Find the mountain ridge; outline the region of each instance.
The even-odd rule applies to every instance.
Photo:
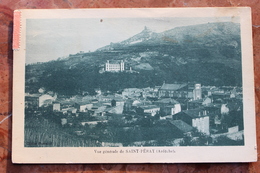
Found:
[[[222,39],[223,35],[224,36],[226,40],[227,35],[229,39],[233,39],[233,38],[240,34],[239,25],[240,24],[228,22],[223,22],[219,23],[209,23],[205,24],[193,25],[178,27],[164,31],[159,33],[153,32],[146,27],[140,32],[133,36],[127,39],[120,42],[114,43],[110,43],[112,44],[97,49],[97,51],[110,50],[124,46],[130,46],[129,42],[133,40],[142,40],[143,43],[146,42],[150,44],[157,43],[155,44],[161,43],[159,44],[168,43],[166,42],[175,44],[174,43],[178,44],[182,43],[202,42],[204,38],[208,38],[209,39],[213,35],[220,37]],[[233,42],[228,45],[232,46],[233,45],[238,46],[238,44]],[[212,40],[209,40],[210,41],[206,44],[212,44]],[[205,46],[209,46],[211,45],[207,45]],[[213,40],[216,41],[216,39]]]
[[[241,86],[242,80],[240,28],[239,24],[230,22],[224,22],[220,23],[211,23],[178,27],[159,33],[152,32],[149,28],[145,27],[142,31],[125,40],[102,47],[93,52],[83,53],[72,55],[65,59],[53,61],[36,65],[35,67],[28,65],[26,69],[35,68],[42,72],[36,74],[26,73],[27,80],[36,75],[40,82],[39,87],[43,85],[51,90],[57,90],[57,86],[53,85],[48,85],[48,82],[61,86],[66,84],[71,77],[75,85],[69,87],[76,92],[90,88],[94,88],[113,89],[118,90],[122,87],[143,87],[161,85],[164,80],[169,83],[178,82],[198,82],[204,85],[226,85]],[[107,60],[124,60],[126,67],[141,72],[138,74],[115,74],[109,73],[101,74],[97,73]],[[60,81],[64,77],[63,81],[57,82],[57,77]],[[110,86],[105,86],[105,83],[109,83]],[[116,81],[114,84],[109,81]],[[68,75],[67,78],[64,74]]]

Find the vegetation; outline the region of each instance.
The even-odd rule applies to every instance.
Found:
[[[99,88],[104,91],[110,91],[115,92],[126,88],[130,88],[134,87],[138,88],[151,87],[161,85],[164,81],[168,83],[181,82],[197,82],[206,85],[222,86],[224,85],[241,86],[241,75],[241,71],[232,69],[222,64],[214,63],[196,63],[179,66],[172,64],[166,59],[162,61],[155,70],[148,71],[140,70],[139,73],[129,73],[125,72],[117,73],[110,73],[108,72],[100,74],[99,72],[99,67],[95,66],[89,66],[86,64],[80,64],[75,68],[70,69],[62,68],[49,68],[39,76],[39,81],[34,83],[27,83],[27,92],[33,92],[41,87],[45,88],[48,90],[56,92],[62,95],[71,95],[82,94],[83,92],[87,92],[91,95],[95,95],[95,88]],[[157,62],[160,62],[159,58]]]
[[[214,143],[214,146],[233,146],[244,145],[244,135],[242,139],[238,140],[233,140],[225,136],[221,136],[219,137],[218,137]]]
[[[46,113],[45,115],[39,114],[37,115],[33,114],[29,114],[27,113],[25,117],[24,144],[25,147],[70,147],[68,146],[81,147],[87,146],[89,147],[98,145],[92,140],[90,139],[85,139],[78,136],[74,134],[66,132],[61,126],[60,123],[57,123],[58,118],[53,117],[53,115],[51,114]]]
[[[183,82],[196,82],[205,85],[221,86],[225,85],[238,86],[242,86],[242,82],[240,34],[239,25],[227,22],[225,23],[215,23],[182,27],[173,29],[162,33],[152,33],[151,38],[147,38],[147,29],[127,40],[144,40],[135,44],[126,44],[128,41],[109,45],[94,52],[72,55],[65,59],[36,64],[26,65],[26,92],[36,92],[40,87],[44,87],[49,90],[65,95],[70,95],[81,94],[86,91],[91,95],[95,94],[94,89],[98,88],[115,92],[123,88],[136,87],[140,88],[158,85],[162,85],[165,80],[166,83]],[[107,60],[125,60],[127,68],[131,67],[140,73],[104,73],[100,74],[99,71]],[[149,64],[149,70],[141,70],[136,67],[141,64]],[[38,80],[32,82],[33,77]],[[201,35],[202,31],[208,34]]]

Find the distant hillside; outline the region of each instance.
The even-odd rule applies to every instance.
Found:
[[[119,43],[114,43],[98,49],[94,52],[84,53],[80,53],[73,55],[66,59],[33,65],[26,66],[27,71],[26,75],[28,91],[36,90],[37,87],[45,87],[52,90],[66,94],[72,94],[79,93],[85,90],[93,91],[94,88],[100,88],[106,90],[119,90],[125,87],[143,87],[161,85],[164,80],[169,83],[176,82],[198,82],[204,85],[235,85],[242,86],[241,71],[241,52],[240,31],[239,24],[226,22],[224,23],[212,23],[197,25],[178,27],[159,33],[154,33],[146,27],[139,33]],[[131,68],[139,72],[138,74],[116,73],[109,73],[99,74],[98,72],[107,60],[124,60],[127,68]],[[37,78],[32,85],[29,81],[33,78]]]

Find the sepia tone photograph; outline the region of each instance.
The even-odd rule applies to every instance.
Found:
[[[125,9],[126,16],[109,16],[105,15],[88,17],[55,17],[25,18],[23,22],[26,26],[23,30],[24,45],[26,49],[23,53],[23,71],[24,77],[22,94],[23,108],[19,110],[23,115],[19,119],[23,121],[22,134],[23,138],[19,145],[25,149],[46,149],[86,148],[96,154],[151,154],[173,154],[186,148],[205,148],[209,150],[221,147],[246,147],[246,139],[254,142],[255,135],[249,140],[245,132],[254,134],[254,124],[247,130],[248,124],[254,122],[254,100],[252,96],[253,76],[251,76],[249,83],[245,84],[243,57],[244,50],[242,37],[251,37],[242,35],[243,30],[241,27],[244,21],[241,15],[208,15],[196,16],[170,15],[166,9],[160,9],[159,12],[167,11],[166,15],[152,15],[152,10],[142,9],[138,15],[131,15],[131,9]],[[154,160],[151,162],[160,162],[164,160]],[[251,107],[245,107],[250,102]],[[251,121],[245,121],[249,116]],[[107,13],[111,11],[102,9]],[[137,162],[145,162],[145,159]]]

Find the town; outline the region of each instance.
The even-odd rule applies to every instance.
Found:
[[[37,93],[25,93],[25,146],[35,146],[40,147],[53,146],[58,147],[71,146],[94,147],[116,147],[147,146],[199,146],[238,145],[244,145],[243,124],[243,98],[242,87],[234,86],[204,86],[199,83],[164,83],[160,86],[141,88],[125,88],[117,92],[103,91],[99,88],[95,88],[95,94],[86,94],[70,96],[60,95],[52,91],[48,91],[44,88],[40,88]],[[119,73],[126,70],[122,60],[117,64],[113,64],[108,61],[104,66],[101,73]],[[133,72],[130,66],[129,72]]]

